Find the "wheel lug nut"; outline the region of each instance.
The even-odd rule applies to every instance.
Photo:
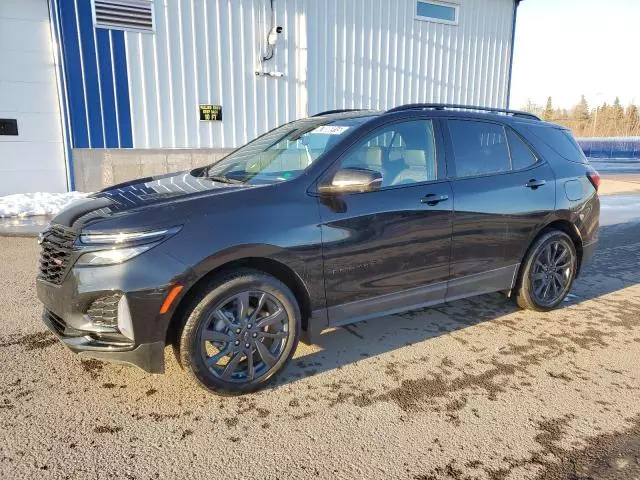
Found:
[[[254,332],[252,335],[253,338],[256,338],[257,337],[257,333]]]
[[[242,333],[241,332],[241,329],[237,328],[239,329],[236,329],[235,333],[238,334]]]
[[[239,345],[240,343],[240,341],[236,340],[235,343],[235,345]]]
[[[245,345],[245,348],[249,348],[250,346],[249,342],[248,344],[247,342]]]
[[[247,328],[251,329],[252,328],[252,324],[249,323],[247,326]]]

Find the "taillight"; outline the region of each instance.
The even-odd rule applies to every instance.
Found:
[[[588,169],[587,173],[587,177],[597,192],[600,184],[600,176],[599,174],[593,167],[589,166]]]

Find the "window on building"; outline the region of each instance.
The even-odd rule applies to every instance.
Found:
[[[115,29],[153,32],[154,28],[154,23],[153,0],[93,0],[94,25],[97,27]]]
[[[416,6],[416,19],[451,24],[458,24],[458,5],[449,3],[432,1],[417,1]]]
[[[510,172],[510,160],[504,127],[495,123],[464,120],[449,120],[448,124],[454,152],[456,172],[456,177],[465,177]]]
[[[507,131],[507,137],[509,145],[512,164],[512,170],[519,170],[530,166],[536,162],[537,158],[530,149],[515,132],[508,128]]]

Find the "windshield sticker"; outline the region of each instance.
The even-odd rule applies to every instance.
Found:
[[[334,135],[340,135],[350,128],[349,126],[338,126],[327,125],[318,127],[311,132],[316,133]]]

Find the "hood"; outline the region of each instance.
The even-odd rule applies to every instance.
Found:
[[[189,171],[145,178],[115,185],[85,198],[59,213],[51,222],[77,230],[90,223],[123,214],[144,209],[151,206],[157,206],[183,200],[200,198],[244,189],[252,187],[242,185],[222,183],[195,176],[200,170]]]

